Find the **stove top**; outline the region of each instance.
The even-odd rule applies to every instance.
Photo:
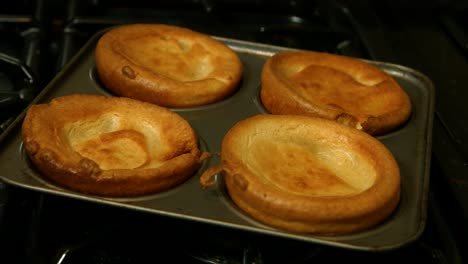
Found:
[[[367,252],[330,247],[256,235],[210,226],[120,209],[87,202],[30,191],[0,183],[0,262],[6,259],[21,263],[137,263],[152,261],[192,263],[309,263],[313,261],[336,263],[351,258],[366,263],[392,263],[416,258],[424,263],[463,263],[468,231],[468,182],[467,175],[468,147],[466,143],[468,112],[465,105],[468,63],[465,31],[467,6],[432,2],[422,5],[398,3],[390,1],[277,1],[189,0],[148,2],[144,1],[56,1],[26,0],[19,3],[10,3],[0,13],[0,31],[4,37],[0,42],[0,128],[3,133],[28,104],[54,77],[95,33],[114,25],[139,22],[171,24],[188,27],[211,35],[289,47],[321,51],[399,64],[419,70],[432,80],[436,89],[436,109],[434,120],[430,187],[426,228],[418,240],[405,247],[387,252]]]

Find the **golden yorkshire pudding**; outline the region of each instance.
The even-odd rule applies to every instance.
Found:
[[[253,218],[268,225],[293,232],[333,235],[349,234],[368,229],[380,223],[391,215],[399,203],[400,193],[400,177],[398,164],[391,153],[380,141],[368,134],[353,128],[326,119],[294,115],[258,115],[239,122],[226,134],[222,143],[221,164],[207,169],[199,179],[203,187],[212,186],[214,182],[211,177],[223,171],[228,194],[236,205]]]
[[[141,195],[162,191],[178,185],[193,175],[200,165],[201,157],[197,137],[188,122],[174,112],[156,105],[122,97],[111,97],[95,95],[71,95],[53,99],[50,103],[33,105],[28,110],[22,126],[22,136],[24,148],[31,160],[45,177],[62,186],[80,192],[98,195],[119,197]]]
[[[407,121],[411,113],[411,103],[408,95],[391,76],[380,69],[368,63],[354,58],[331,54],[307,51],[289,51],[275,54],[266,61],[261,74],[261,100],[266,109],[273,114],[287,114],[315,116],[336,121],[366,132],[372,135],[387,133],[397,128]]]
[[[133,24],[119,27],[111,30],[104,34],[99,40],[95,50],[96,69],[100,80],[105,87],[119,95],[141,100],[167,107],[191,107],[204,105],[218,101],[227,97],[236,91],[242,75],[242,64],[237,54],[223,43],[207,35],[184,28],[174,26],[158,24]]]

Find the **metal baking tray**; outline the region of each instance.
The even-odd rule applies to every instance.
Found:
[[[213,153],[211,158],[204,161],[199,171],[188,180],[179,186],[161,193],[133,198],[109,198],[83,194],[64,189],[49,182],[31,164],[22,147],[21,128],[24,113],[20,115],[0,138],[0,175],[6,183],[37,191],[155,214],[209,224],[268,236],[272,236],[318,244],[367,251],[381,251],[399,248],[417,239],[425,228],[429,179],[434,97],[434,88],[429,78],[417,71],[403,66],[381,62],[369,61],[393,76],[409,95],[413,106],[412,116],[405,126],[398,130],[377,138],[387,146],[396,158],[401,170],[401,200],[395,213],[386,221],[373,229],[356,234],[343,236],[320,236],[287,232],[263,225],[244,214],[229,199],[221,175],[217,176],[217,184],[205,190],[199,185],[199,178],[202,172],[210,166],[219,164],[220,158],[216,154],[220,149],[221,143],[225,134],[236,122],[257,114],[269,114],[262,106],[259,96],[261,70],[266,59],[277,52],[291,49],[288,48],[223,38],[215,37],[229,46],[238,53],[243,64],[243,79],[237,92],[225,100],[201,107],[173,109],[190,123],[198,135],[201,149]],[[32,104],[48,102],[55,97],[79,93],[115,96],[100,84],[95,68],[94,47],[104,31],[96,34],[89,41],[34,100]]]

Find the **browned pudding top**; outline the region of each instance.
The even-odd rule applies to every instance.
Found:
[[[253,218],[270,225],[291,231],[327,234],[343,234],[355,232],[370,228],[389,216],[398,204],[400,192],[400,177],[398,164],[389,150],[375,138],[365,133],[329,120],[297,115],[259,115],[239,122],[228,132],[223,140],[221,154],[221,164],[206,171],[200,178],[202,185],[206,187],[212,185],[211,177],[223,171],[229,195],[238,206]]]
[[[348,57],[324,53],[305,51],[296,51],[292,52],[282,52],[271,57],[265,65],[262,74],[262,101],[267,109],[274,114],[302,114],[316,116],[338,121],[372,134],[381,134],[397,128],[408,119],[411,112],[411,103],[407,94],[392,77],[380,69],[364,61]]]
[[[101,80],[106,87],[116,93],[165,106],[172,107],[182,107],[202,105],[220,100],[224,98],[235,91],[242,75],[242,65],[236,53],[223,43],[205,34],[193,31],[189,29],[169,25],[155,24],[135,24],[118,27],[105,33],[99,41],[96,48],[96,65]]]
[[[153,181],[157,178],[171,177],[178,178],[171,173],[187,176],[198,166],[200,154],[196,135],[190,125],[182,118],[170,110],[151,104],[122,97],[110,97],[94,95],[71,95],[54,99],[50,103],[34,105],[29,108],[23,124],[22,133],[25,149],[32,160],[45,175],[70,188],[99,194],[104,192],[106,195],[132,194],[149,192],[145,188],[128,190],[124,187],[118,185],[119,180],[129,188],[133,179],[137,182]],[[112,181],[115,189],[104,187],[106,181]],[[100,182],[101,187],[95,182]]]

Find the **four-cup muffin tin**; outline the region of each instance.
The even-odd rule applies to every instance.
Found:
[[[263,107],[259,97],[261,71],[264,63],[268,57],[280,51],[292,50],[288,48],[223,38],[215,37],[229,46],[238,54],[243,64],[243,78],[236,93],[222,101],[204,106],[180,109],[171,109],[187,120],[198,134],[201,151],[208,151],[212,153],[212,157],[204,161],[196,174],[184,183],[170,190],[151,195],[128,198],[117,198],[101,197],[74,192],[50,183],[30,162],[22,146],[21,127],[24,113],[17,118],[0,139],[0,170],[2,179],[7,183],[29,189],[118,207],[198,222],[270,236],[332,246],[371,251],[394,249],[405,245],[417,239],[424,229],[427,209],[434,100],[434,88],[429,78],[419,72],[404,66],[374,61],[367,61],[382,69],[393,77],[410,96],[412,104],[412,114],[408,122],[401,128],[388,134],[377,137],[394,155],[399,165],[401,173],[401,200],[395,213],[383,223],[367,231],[345,236],[318,236],[310,234],[297,234],[273,228],[260,223],[240,211],[229,199],[221,175],[215,177],[217,184],[207,189],[200,187],[199,178],[205,169],[220,163],[219,153],[224,135],[236,122],[257,114],[269,114]],[[95,35],[34,100],[31,104],[46,103],[56,97],[73,94],[98,94],[116,97],[100,83],[95,69],[94,48],[103,31]]]

